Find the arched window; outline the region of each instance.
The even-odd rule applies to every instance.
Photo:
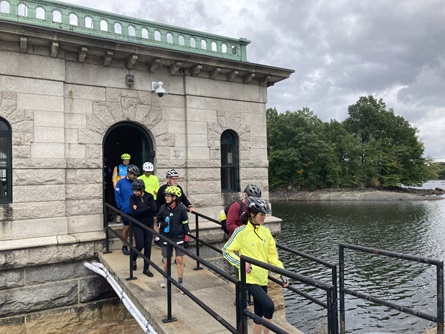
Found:
[[[62,21],[62,13],[60,11],[56,10],[54,11],[53,12],[53,22],[61,23]]]
[[[122,34],[122,25],[120,23],[116,22],[114,25],[114,33],[117,34]]]
[[[102,19],[100,21],[100,30],[103,31],[107,32],[108,30],[108,22],[106,20]]]
[[[74,26],[78,26],[78,16],[74,13],[70,13],[69,16],[69,24]]]
[[[129,25],[128,28],[128,35],[134,37],[136,36],[136,31],[134,26],[133,25]]]
[[[44,8],[40,7],[36,7],[35,12],[36,10],[36,18],[38,19],[45,20],[45,12]]]
[[[144,28],[142,28],[141,32],[142,38],[147,39],[149,38],[149,34],[148,29]]]
[[[238,142],[238,138],[235,132],[230,130],[227,130],[222,133],[221,138],[221,192],[238,192],[240,188],[239,185],[239,165]]]
[[[86,28],[93,29],[94,27],[93,23],[93,19],[91,17],[87,16],[86,16],[84,20],[85,26]]]
[[[12,135],[10,126],[4,119],[0,117],[0,203],[7,203],[12,202]]]
[[[18,7],[18,15],[21,16],[27,17],[28,15],[28,7],[24,4],[19,4]]]
[[[184,36],[180,35],[178,37],[178,44],[182,46],[185,46],[185,40]]]
[[[10,6],[9,2],[5,1],[0,1],[0,11],[1,13],[5,13],[9,14],[10,12]]]

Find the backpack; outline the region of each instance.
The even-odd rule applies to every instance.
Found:
[[[221,228],[228,236],[229,232],[226,226],[226,220],[228,211],[231,205],[235,203],[238,203],[240,208],[239,212],[239,216],[241,216],[243,213],[243,204],[241,200],[238,201],[229,203],[230,204],[226,205],[224,209],[220,211],[220,216]]]

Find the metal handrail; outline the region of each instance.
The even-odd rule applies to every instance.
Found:
[[[244,38],[237,39],[196,31],[115,14],[60,2],[44,0],[10,0],[1,2],[5,7],[0,12],[0,21],[6,21],[58,30],[81,35],[136,44],[152,46],[209,56],[247,62],[247,55],[246,48],[250,41]]]
[[[437,334],[444,334],[444,294],[443,271],[443,261],[439,261],[431,259],[394,252],[355,245],[340,243],[339,246],[339,281],[340,285],[339,289],[340,297],[340,333],[344,334],[346,329],[345,326],[345,294],[349,294],[359,298],[363,299],[424,319],[437,323]],[[345,270],[344,257],[344,249],[349,249],[381,256],[385,256],[395,258],[432,265],[436,266],[437,292],[437,315],[435,316],[408,308],[399,304],[393,303],[386,300],[374,297],[370,295],[349,289],[344,287],[344,274]]]

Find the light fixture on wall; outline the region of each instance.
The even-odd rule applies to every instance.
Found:
[[[159,97],[163,97],[164,94],[168,94],[167,93],[163,86],[163,82],[152,82],[152,93],[156,93]]]
[[[135,84],[135,80],[134,75],[127,74],[126,77],[126,84],[130,87],[131,87]]]

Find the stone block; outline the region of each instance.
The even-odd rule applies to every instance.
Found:
[[[82,129],[86,128],[86,115],[82,114],[74,114],[66,113],[65,116],[65,128],[71,128],[75,129],[82,128]]]
[[[26,169],[17,169],[19,168],[13,170],[13,174],[14,184],[16,186],[22,185],[26,186],[37,185],[47,185],[64,184],[65,180],[65,170],[61,169],[34,169],[30,168]]]
[[[20,287],[24,286],[25,282],[24,281],[24,271],[22,270],[3,270],[1,271],[0,272],[0,290],[4,289],[8,289]]]
[[[74,168],[76,169],[67,169],[66,172],[66,182],[69,184],[85,184],[86,182],[91,183],[101,183],[102,173],[102,169],[88,169],[86,168],[80,169]]]
[[[29,145],[20,146],[14,145],[12,150],[14,159],[15,158],[22,159],[26,159],[31,157],[31,146]]]
[[[0,313],[3,316],[8,316],[48,309],[52,309],[77,303],[78,297],[78,284],[77,280],[68,280],[70,281],[58,282],[50,284],[28,287],[24,287],[5,290],[0,290],[0,300],[3,300],[0,304]]]
[[[0,74],[2,74],[14,77],[19,73],[25,73],[28,78],[46,79],[57,83],[61,86],[61,82],[65,81],[65,61],[62,59],[38,56],[30,54],[0,51],[0,59],[3,59],[0,63]],[[39,86],[38,82],[32,86]],[[42,79],[37,81],[43,81]],[[5,87],[3,84],[1,87]],[[21,88],[25,89],[26,87]]]
[[[1,240],[7,240],[31,238],[35,238],[58,235],[67,233],[67,217],[54,217],[47,218],[24,220],[4,222],[0,222],[0,224],[2,231]],[[47,214],[51,216],[51,213]]]
[[[94,231],[103,231],[103,220],[101,214],[97,214],[95,215],[73,216],[68,217],[68,233],[78,233]]]
[[[108,87],[127,88],[125,82],[125,78],[129,71],[125,68],[111,67],[105,67],[101,65],[75,62],[69,62],[66,68],[66,81],[71,83],[78,84],[95,87],[99,86],[102,87]]]
[[[84,144],[68,143],[66,145],[65,143],[66,158],[71,159],[85,159],[86,157],[86,148]]]
[[[24,269],[26,278],[26,284],[27,286],[43,284],[62,281],[71,280],[77,278],[82,278],[87,276],[96,275],[91,271],[84,266],[82,261],[75,261],[77,262],[65,263],[57,263],[40,266],[30,267]]]
[[[63,111],[64,105],[62,96],[53,96],[43,95],[29,94],[19,93],[17,97],[17,108],[22,109],[36,110],[53,111]]]
[[[113,289],[109,284],[106,279],[101,276],[97,275],[92,277],[86,277],[79,280],[79,302],[81,303],[90,302],[95,300],[99,300],[104,298],[108,298],[112,297],[116,295]]]
[[[66,200],[66,211],[68,216],[91,215],[98,214],[102,213],[102,198],[98,199],[94,199],[74,200]]]
[[[79,129],[78,132],[79,143],[84,144],[101,144],[103,139],[101,134],[98,133],[87,129]]]
[[[49,202],[32,202],[12,203],[13,212],[10,220],[31,220],[41,218],[46,218],[61,217],[65,216],[65,202],[63,200],[56,202],[53,201]]]
[[[77,144],[78,142],[78,130],[73,128],[74,129],[65,129],[65,143],[73,144]]]
[[[47,185],[42,184],[38,185],[16,186],[14,188],[14,203],[27,202],[36,202],[41,201],[45,202],[50,201],[59,201],[65,199],[65,186],[60,184],[54,185]]]
[[[187,140],[188,148],[195,147],[202,147],[206,149],[208,148],[208,138],[206,134],[190,134],[190,133],[186,136],[188,136]]]
[[[64,159],[65,155],[64,144],[62,143],[31,143],[31,157],[34,159]]]
[[[85,179],[83,184],[66,184],[66,199],[68,200],[91,199],[93,198],[102,199],[102,187],[103,187],[101,183],[86,183],[88,179]]]
[[[187,149],[189,158],[195,160],[206,160],[210,159],[210,151],[208,147],[190,147],[190,145]]]
[[[92,100],[76,98],[65,98],[64,101],[64,107],[65,113],[70,114],[92,114]]]
[[[190,121],[188,122],[187,123],[187,129],[189,134],[202,134],[206,135],[206,142],[208,138],[207,137],[208,133],[207,122],[199,121]]]
[[[34,143],[64,143],[65,139],[64,137],[65,133],[64,129],[60,127],[35,127],[34,130]]]
[[[72,84],[65,84],[64,89],[64,95],[66,99],[78,100],[79,99],[85,100],[100,101],[105,101],[105,88],[101,87],[88,86]],[[68,79],[67,79],[68,82],[73,82]],[[76,66],[83,66],[80,64]],[[71,67],[70,70],[71,72]]]
[[[85,145],[86,153],[85,152],[86,159],[95,160],[96,160],[102,156],[102,154],[103,148],[101,144],[87,144]]]
[[[64,126],[64,115],[62,112],[48,111],[36,110],[33,112],[34,118],[34,126],[37,127],[53,127],[58,128],[56,127],[63,128]]]

